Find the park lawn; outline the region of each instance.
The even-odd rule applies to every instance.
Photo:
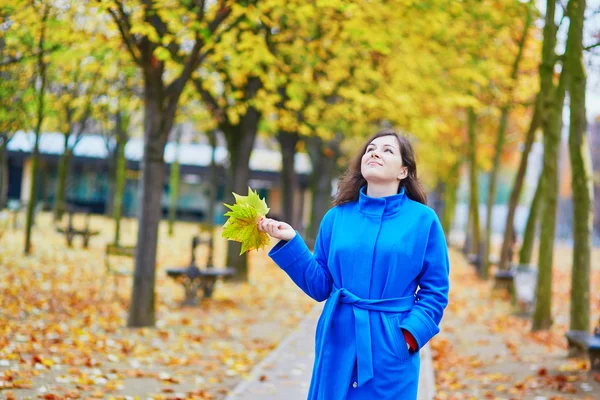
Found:
[[[105,281],[104,246],[113,238],[113,222],[103,217],[93,216],[91,226],[102,233],[93,239],[88,250],[81,249],[80,238],[76,238],[73,249],[67,248],[65,238],[56,233],[49,213],[40,213],[33,233],[33,255],[23,256],[24,229],[8,230],[0,242],[0,398],[108,398],[112,397],[220,399],[293,329],[313,304],[267,256],[267,251],[250,252],[250,284],[225,283],[216,287],[213,299],[202,300],[200,307],[182,307],[178,304],[183,298],[183,287],[165,276],[165,268],[187,265],[190,259],[191,237],[198,232],[197,224],[177,223],[174,237],[168,237],[166,223],[161,221],[157,262],[156,328],[125,329],[132,278],[121,278],[118,297],[113,296],[113,278]],[[135,244],[136,220],[124,220],[121,245]],[[224,239],[216,242],[215,264],[220,267],[224,262]],[[132,266],[132,261],[126,258],[116,261],[124,267]],[[197,250],[199,264],[205,259],[206,249]]]
[[[600,399],[600,375],[589,373],[589,359],[567,359],[567,343],[564,335],[569,325],[572,252],[568,246],[556,243],[553,276],[553,311],[554,323],[551,330],[531,333],[531,319],[517,316],[506,293],[493,289],[493,283],[478,279],[473,268],[466,263],[462,253],[453,249],[451,253],[451,280],[450,301],[441,325],[441,333],[432,340],[432,348],[437,388],[436,400],[483,399],[520,399],[543,400],[579,399]],[[595,248],[592,255],[592,322],[592,326],[597,325],[600,314],[600,249]]]

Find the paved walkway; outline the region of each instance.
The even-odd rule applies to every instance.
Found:
[[[306,400],[310,381],[314,357],[314,337],[316,324],[322,308],[322,304],[318,304],[299,325],[297,329],[280,343],[278,347],[258,365],[254,368],[249,377],[241,382],[225,400],[274,400],[278,399],[293,400]],[[434,396],[433,372],[430,349],[427,345],[421,352],[421,379],[419,389],[419,400],[431,400]]]

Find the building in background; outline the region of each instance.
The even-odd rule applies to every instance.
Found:
[[[221,144],[217,146],[215,156],[217,167],[217,182],[210,182],[210,165],[212,148],[204,143],[186,143],[180,145],[179,156],[181,178],[180,182],[177,215],[179,219],[204,221],[207,215],[209,187],[213,184],[217,189],[217,206],[214,223],[223,224],[225,208],[222,203],[224,197],[227,156],[227,149]],[[102,135],[84,135],[74,149],[67,186],[67,203],[88,208],[94,213],[106,213],[109,198],[109,144]],[[249,186],[267,199],[273,218],[281,215],[280,171],[281,167],[281,155],[278,151],[262,147],[254,149],[250,161],[250,179]],[[31,161],[30,157],[34,141],[33,133],[17,132],[8,145],[8,199],[28,202],[30,197]],[[58,133],[43,133],[40,139],[40,165],[38,172],[37,202],[42,202],[47,210],[53,207],[55,196],[58,162],[64,148],[63,134]],[[131,138],[124,149],[127,162],[126,183],[123,201],[124,216],[136,216],[138,208],[138,184],[143,148],[143,140]],[[295,160],[295,168],[298,175],[299,185],[296,203],[300,205],[300,220],[305,221],[307,217],[305,212],[308,183],[311,166],[308,154],[298,153]],[[167,214],[169,199],[169,166],[175,160],[176,144],[171,142],[165,147],[165,178],[162,201],[163,215]]]

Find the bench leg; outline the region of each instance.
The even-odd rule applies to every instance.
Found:
[[[190,280],[186,278],[183,283],[185,296],[184,298],[183,305],[194,306],[198,306],[198,298],[197,294],[200,288],[201,284],[200,279],[196,279]]]
[[[588,353],[586,348],[581,346],[578,342],[575,341],[568,337],[567,336],[568,348],[568,358],[586,358],[587,354]],[[591,353],[590,356],[591,358]]]
[[[83,247],[87,249],[89,244],[89,235],[88,237],[87,235],[83,237]]]
[[[206,298],[211,298],[213,294],[216,279],[206,278],[205,279],[203,286],[203,297]]]
[[[590,369],[591,371],[596,373],[600,373],[600,349],[590,349],[589,351],[590,365]]]

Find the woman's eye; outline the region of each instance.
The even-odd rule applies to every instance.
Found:
[[[373,151],[373,148],[370,148],[365,151],[368,153],[370,152]]]
[[[386,149],[386,151],[392,153],[393,155],[393,151],[390,149]]]

